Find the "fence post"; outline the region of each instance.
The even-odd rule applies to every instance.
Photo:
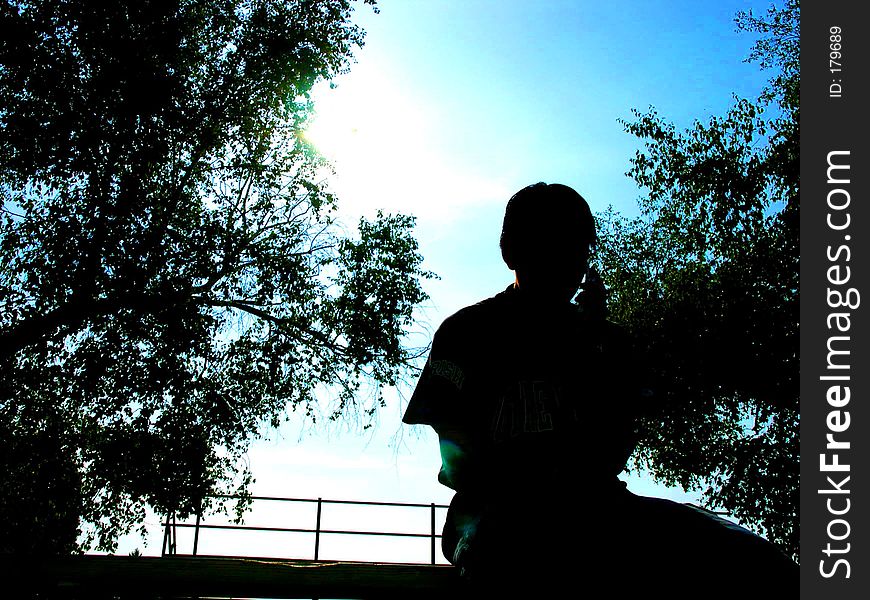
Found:
[[[319,560],[320,529],[321,529],[322,498],[318,498],[317,505],[316,525],[315,536],[315,543],[314,560]]]
[[[165,517],[164,526],[164,532],[162,548],[161,552],[161,556],[166,556],[169,537],[170,533],[169,514],[167,513]]]
[[[436,564],[436,506],[434,502],[431,505],[431,564],[434,565]]]
[[[200,531],[201,513],[202,512],[198,512],[196,517],[195,530],[194,540],[193,547],[193,555],[196,556],[198,548],[198,540]]]
[[[172,517],[172,533],[170,543],[170,554],[175,555],[177,554],[177,534],[176,515],[173,510]]]

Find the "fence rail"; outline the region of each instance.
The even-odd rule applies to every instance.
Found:
[[[179,528],[194,529],[194,537],[192,555],[197,556],[201,530],[231,530],[298,533],[307,533],[315,536],[313,557],[315,561],[320,560],[320,545],[321,535],[344,535],[381,536],[407,538],[430,538],[431,564],[436,564],[437,550],[437,540],[442,537],[436,530],[436,510],[448,508],[448,505],[434,504],[371,501],[273,497],[274,496],[252,496],[249,500],[301,503],[316,503],[315,529],[259,526],[206,524],[202,523],[202,513],[197,514],[195,523],[178,523],[174,514],[168,515],[163,523],[164,531],[162,556],[177,555],[177,536]],[[416,508],[424,508],[430,510],[430,530],[426,532],[393,532],[325,529],[321,526],[323,504]],[[239,498],[231,495],[216,495],[215,498]]]

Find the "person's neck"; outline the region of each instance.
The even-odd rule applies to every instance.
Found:
[[[555,307],[566,307],[571,306],[573,297],[565,297],[544,292],[527,286],[523,287],[518,280],[513,283],[513,289],[524,302],[538,306]]]

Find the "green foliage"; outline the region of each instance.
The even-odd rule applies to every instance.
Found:
[[[645,191],[640,218],[627,219],[609,210],[599,216],[601,242],[596,257],[610,292],[610,317],[627,325],[642,342],[655,396],[648,406],[635,465],[649,470],[658,480],[690,489],[702,488],[710,505],[725,508],[747,525],[760,530],[797,560],[799,538],[798,511],[799,502],[798,265],[799,256],[798,189],[798,3],[790,0],[783,8],[772,8],[764,19],[740,12],[737,27],[761,34],[749,58],[776,72],[757,101],[738,99],[726,114],[680,131],[652,109],[623,124],[628,132],[645,141],[628,173]]]
[[[311,85],[346,70],[364,34],[351,22],[351,0],[105,2],[45,1],[3,3],[0,27],[0,192],[0,421],[4,485],[0,498],[3,551],[114,550],[118,536],[141,524],[146,507],[183,517],[201,509],[219,509],[206,494],[245,492],[252,479],[241,461],[251,441],[299,408],[315,417],[315,390],[332,389],[342,400],[337,414],[371,411],[359,391],[361,382],[390,386],[403,376],[414,353],[400,340],[415,305],[425,299],[419,283],[431,275],[423,270],[409,217],[383,215],[360,223],[358,237],[348,238],[333,221],[335,199],[320,181],[325,165],[300,135],[310,111]]]

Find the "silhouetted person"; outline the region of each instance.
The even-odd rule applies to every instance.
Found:
[[[500,243],[504,260],[517,276],[515,282],[498,295],[463,309],[445,320],[434,336],[430,356],[404,416],[405,423],[431,425],[439,435],[442,459],[439,481],[455,490],[441,542],[445,556],[460,569],[476,593],[531,597],[541,593],[589,593],[600,585],[612,586],[608,598],[656,590],[676,595],[717,596],[725,579],[778,588],[793,564],[764,540],[703,511],[668,501],[632,495],[618,478],[634,448],[637,419],[645,400],[629,339],[621,329],[604,319],[604,288],[587,265],[597,237],[592,213],[584,199],[568,186],[539,183],[520,190],[508,202]],[[775,563],[776,572],[747,566],[747,558],[764,567]]]

